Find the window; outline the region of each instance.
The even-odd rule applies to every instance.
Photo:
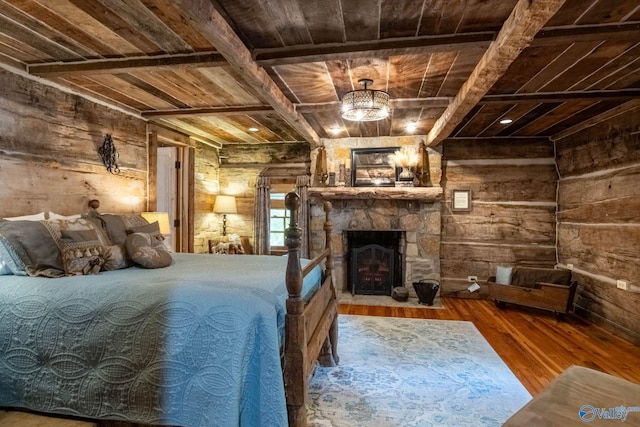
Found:
[[[285,207],[284,201],[286,193],[270,193],[270,246],[273,248],[285,248],[285,230],[287,227],[289,220],[289,212]]]

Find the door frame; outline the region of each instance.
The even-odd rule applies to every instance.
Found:
[[[174,239],[176,252],[194,252],[194,203],[195,147],[187,143],[183,143],[171,138],[162,136],[156,130],[148,131],[148,176],[147,191],[148,195],[147,206],[147,211],[155,211],[157,207],[157,187],[158,177],[157,173],[158,159],[157,150],[159,146],[170,146],[178,148],[178,157],[180,164],[177,176],[177,201],[176,224],[174,228],[176,232]]]

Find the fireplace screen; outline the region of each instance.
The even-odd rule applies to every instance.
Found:
[[[357,294],[380,295],[391,295],[394,279],[395,250],[390,248],[386,248],[376,244],[371,244],[351,250],[351,275],[352,293]]]

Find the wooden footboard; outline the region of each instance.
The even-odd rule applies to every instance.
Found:
[[[309,381],[317,362],[325,366],[334,366],[338,363],[337,348],[338,331],[337,324],[337,315],[338,311],[337,294],[332,280],[331,223],[329,217],[331,206],[329,202],[324,202],[326,249],[302,270],[300,259],[300,251],[302,231],[298,226],[297,212],[299,205],[299,196],[293,192],[286,195],[285,204],[291,213],[291,222],[285,233],[285,243],[288,248],[288,260],[286,276],[286,283],[288,291],[286,323],[284,371],[284,377],[289,426],[306,426],[307,417],[306,406]],[[324,262],[325,273],[322,286],[307,304],[301,296],[303,278],[314,267]]]

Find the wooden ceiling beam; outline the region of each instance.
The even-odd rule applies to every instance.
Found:
[[[247,114],[274,111],[274,108],[269,105],[256,105],[254,106],[240,106],[220,107],[198,108],[189,108],[165,110],[150,110],[141,112],[142,117],[149,118],[160,117],[164,118],[190,116],[226,115],[231,114]]]
[[[320,138],[312,127],[294,107],[269,76],[267,72],[254,61],[250,52],[225,19],[214,7],[210,0],[178,0],[177,6],[194,27],[215,47],[217,51],[225,57],[231,67],[240,73],[248,84],[255,90],[295,129],[309,142],[316,145],[320,145]]]
[[[622,90],[581,91],[561,92],[548,92],[490,95],[486,95],[477,103],[482,104],[494,104],[499,103],[510,104],[522,102],[529,102],[533,103],[540,102],[561,102],[591,100],[597,101],[612,100],[619,100],[636,99],[640,98],[640,89],[624,89]]]
[[[253,58],[258,65],[265,67],[291,64],[340,60],[347,60],[366,57],[385,58],[398,55],[415,54],[428,54],[432,53],[457,51],[465,49],[480,49],[485,50],[496,37],[496,32],[477,32],[445,35],[394,38],[373,41],[338,43],[329,43],[317,45],[301,45],[279,48],[257,49],[253,51]]]
[[[206,53],[184,54],[111,59],[101,59],[81,61],[48,63],[28,65],[28,70],[30,74],[42,77],[65,77],[77,75],[117,73],[137,71],[171,69],[192,67],[210,67],[228,65],[226,60],[220,53],[214,52]]]
[[[426,145],[431,146],[437,145],[450,135],[453,131],[462,121],[467,114],[487,93],[491,88],[502,76],[511,64],[525,48],[531,44],[535,36],[556,13],[566,0],[519,0],[498,34],[461,88],[452,102],[438,119],[427,136]]]
[[[254,62],[263,67],[286,64],[366,57],[383,57],[411,53],[430,53],[474,48],[485,49],[495,37],[494,31],[451,35],[387,39],[377,42],[362,42],[334,44],[294,46],[283,48],[260,49],[253,52]],[[63,77],[79,75],[114,73],[182,68],[227,66],[228,64],[224,56],[217,52],[197,52],[199,53],[169,55],[141,56],[127,58],[95,59],[78,61],[41,63],[28,66],[28,73],[42,77]]]
[[[288,64],[334,60],[343,60],[366,57],[386,57],[411,53],[420,53],[424,54],[473,48],[484,49],[496,38],[496,32],[476,32],[446,35],[394,38],[371,42],[330,43],[318,45],[303,45],[278,48],[255,49],[251,54],[257,64],[264,67]],[[171,69],[178,67],[211,67],[228,65],[224,56],[217,52],[200,52],[188,54],[145,56],[126,58],[85,60],[80,61],[33,64],[27,67],[30,73],[42,77],[62,77],[66,76],[146,70]],[[635,40],[640,30],[640,22],[627,22],[603,25],[588,25],[546,28],[539,31],[531,46],[542,46],[560,43],[564,40],[568,43],[608,40]]]
[[[536,36],[531,46],[543,46],[554,45],[565,42],[569,43],[588,42],[608,40],[622,40],[637,41],[640,30],[640,22],[626,22],[622,23],[599,25],[585,25],[566,27],[554,27],[542,29]]]
[[[415,98],[391,99],[389,103],[391,110],[396,109],[408,109],[431,108],[446,108],[453,98],[451,97],[428,97],[426,98]],[[341,101],[331,101],[333,102],[313,103],[305,103],[295,104],[296,110],[301,113],[316,113],[326,111],[339,111],[341,107]]]

